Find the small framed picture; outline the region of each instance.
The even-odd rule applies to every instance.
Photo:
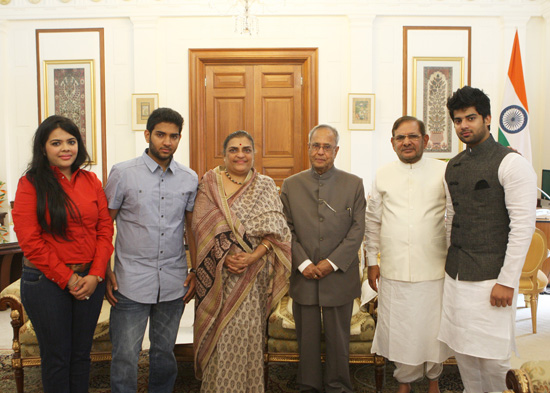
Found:
[[[349,94],[349,111],[348,128],[351,130],[374,130],[375,126],[375,94],[353,94]]]
[[[132,94],[132,129],[136,131],[144,131],[146,128],[147,121],[150,115],[154,110],[158,108],[159,96],[155,93],[151,94]]]

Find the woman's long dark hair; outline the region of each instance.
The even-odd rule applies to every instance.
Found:
[[[52,131],[60,128],[76,138],[78,146],[77,156],[71,167],[73,173],[85,163],[90,161],[80,131],[74,122],[68,118],[56,115],[52,115],[43,121],[39,126],[34,136],[32,160],[27,169],[26,176],[36,189],[37,199],[36,211],[39,225],[47,232],[67,240],[66,234],[68,222],[67,210],[72,218],[76,218],[80,216],[78,209],[59,183],[51,167],[46,154],[45,145]],[[46,207],[50,216],[50,224],[46,220]]]

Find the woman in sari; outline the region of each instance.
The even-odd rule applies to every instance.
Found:
[[[220,166],[206,173],[200,183],[194,208],[192,225],[197,247],[196,287],[194,336],[195,366],[197,378],[202,379],[201,392],[264,392],[263,361],[266,321],[270,310],[287,291],[290,271],[290,234],[276,187],[272,179],[253,170],[254,152],[254,141],[246,131],[237,131],[226,137],[223,148],[225,166]]]

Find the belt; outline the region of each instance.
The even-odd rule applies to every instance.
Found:
[[[73,264],[67,264],[65,265],[73,271],[78,273],[86,271],[91,265],[91,262],[87,263]],[[26,258],[23,258],[23,263],[25,266],[40,270],[31,262]]]

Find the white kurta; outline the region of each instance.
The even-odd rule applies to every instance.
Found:
[[[490,294],[497,280],[489,280],[474,282],[455,280],[446,274],[444,286],[443,307],[440,332],[438,338],[444,342],[453,350],[459,353],[487,359],[507,359],[511,357],[512,351],[516,351],[515,340],[515,323],[517,291],[516,290],[512,307],[495,307],[490,305]]]
[[[520,154],[507,154],[498,168],[498,178],[505,191],[505,203],[510,219],[510,232],[503,266],[497,279],[474,282],[455,280],[446,274],[445,281],[442,318],[440,332],[438,338],[447,344],[458,353],[488,359],[508,359],[515,348],[515,324],[517,289],[522,268],[535,226],[536,176],[530,164]],[[497,283],[515,289],[513,307],[493,307],[490,303],[490,296],[493,286]],[[450,196],[447,192],[447,236],[450,243],[450,234],[454,212]]]
[[[447,345],[437,340],[441,315],[441,304],[444,279],[416,282],[407,282],[385,279],[381,276],[379,284],[379,299],[378,318],[372,352],[383,356],[393,361],[410,365],[418,365],[428,362],[441,363],[452,355]]]
[[[385,165],[378,170],[370,193],[366,213],[365,247],[367,251],[368,266],[377,265],[377,256],[380,252],[380,270],[382,276],[389,279],[410,282],[429,281],[443,278],[447,249],[445,227],[445,214],[446,198],[444,182],[446,163],[431,158],[422,158],[418,162],[411,164],[404,163],[398,160]]]
[[[378,319],[372,351],[393,361],[414,366],[429,362],[439,363],[450,357],[448,347],[437,340],[441,315],[441,305],[446,249],[444,216],[446,203],[444,181],[446,163],[428,158],[424,158],[412,164],[395,161],[379,169],[371,191],[366,214],[366,247],[369,267],[377,263],[376,255],[380,252],[380,270]]]

